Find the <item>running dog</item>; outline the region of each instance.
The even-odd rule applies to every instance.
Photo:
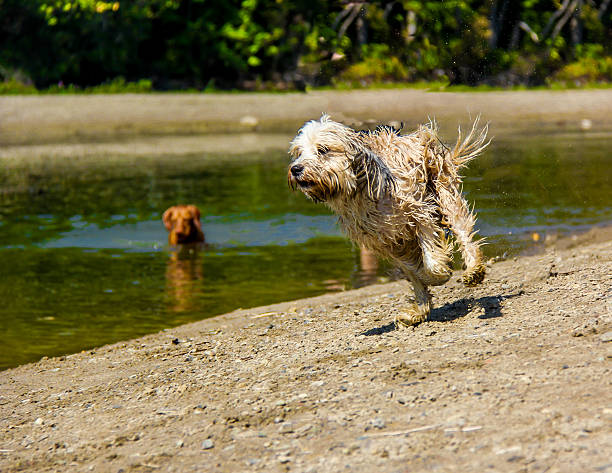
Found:
[[[452,149],[441,143],[435,123],[421,125],[415,132],[403,135],[397,128],[382,125],[373,131],[356,131],[323,115],[321,119],[308,122],[301,128],[291,143],[289,151],[292,159],[288,169],[288,183],[294,189],[298,189],[315,202],[324,202],[338,215],[340,224],[354,242],[395,263],[413,287],[416,302],[395,316],[396,325],[416,325],[426,320],[431,311],[431,295],[426,287],[441,285],[450,280],[453,244],[449,238],[453,234],[462,254],[466,267],[462,280],[465,285],[473,286],[482,282],[486,272],[479,241],[475,239],[474,227],[476,218],[462,195],[460,170],[489,144],[486,140],[487,126],[479,129],[478,118],[464,140],[460,129],[456,145]]]

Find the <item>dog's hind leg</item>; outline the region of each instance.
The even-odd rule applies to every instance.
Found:
[[[415,303],[405,309],[401,309],[395,318],[395,322],[396,326],[412,326],[417,325],[425,321],[430,314],[431,306],[431,295],[426,287],[412,271],[404,271],[404,274],[407,280],[412,284],[415,297]]]
[[[479,242],[474,240],[475,233],[474,229],[475,221],[475,216],[470,210],[468,204],[458,189],[454,186],[448,186],[438,185],[437,190],[438,198],[443,218],[443,224],[449,228],[455,236],[458,243],[466,266],[466,270],[462,278],[462,282],[467,286],[474,286],[481,283],[485,277],[486,269],[483,261],[483,257]]]

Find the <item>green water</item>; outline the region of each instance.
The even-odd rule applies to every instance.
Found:
[[[342,237],[327,209],[289,191],[286,184],[287,157],[284,151],[236,156],[207,155],[173,156],[170,149],[166,156],[125,161],[49,159],[44,165],[15,164],[0,169],[0,330],[0,369],[50,356],[70,353],[216,315],[236,309],[310,296],[384,280],[391,269],[383,263],[376,268],[361,262],[359,251]],[[576,134],[497,138],[486,154],[472,164],[465,177],[465,193],[476,203],[480,232],[490,241],[485,251],[489,256],[517,253],[533,245],[532,233],[540,234],[539,244],[548,236],[561,234],[612,221],[612,189],[609,150],[612,146],[612,136]],[[201,210],[208,247],[178,253],[168,248],[160,213],[175,203],[195,203]]]

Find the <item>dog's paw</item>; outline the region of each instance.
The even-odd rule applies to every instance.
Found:
[[[420,309],[416,304],[414,306],[407,309],[400,310],[396,316],[394,320],[395,326],[399,329],[403,327],[412,327],[420,324],[426,321],[428,314]]]
[[[484,264],[479,264],[466,271],[462,277],[462,281],[465,286],[472,287],[477,285],[481,283],[484,279],[486,272],[486,268]]]

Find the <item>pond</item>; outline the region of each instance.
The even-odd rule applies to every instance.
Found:
[[[206,153],[179,155],[171,152],[137,160],[67,160],[50,160],[45,166],[14,165],[0,169],[0,299],[3,303],[0,312],[0,369],[51,356],[69,353],[141,335],[234,310],[315,295],[387,280],[392,269],[354,248],[339,232],[334,218],[324,206],[311,203],[300,193],[291,193],[286,184],[287,153],[280,151],[237,155]],[[512,255],[541,244],[548,238],[612,221],[612,190],[609,151],[612,147],[612,135],[573,134],[497,137],[489,150],[466,171],[464,192],[476,204],[480,234],[487,237],[486,256]],[[177,203],[195,203],[201,210],[207,247],[181,251],[170,249],[160,216],[166,208]]]

